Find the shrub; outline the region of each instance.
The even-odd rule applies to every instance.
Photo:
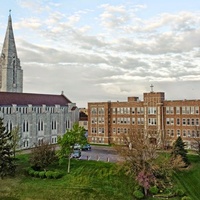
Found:
[[[57,171],[56,171],[52,173],[52,177],[55,179],[57,179],[61,177],[62,177],[62,173]]]
[[[31,168],[28,172],[28,173],[30,176],[34,176],[34,172],[36,171]]]
[[[38,170],[46,168],[48,166],[57,160],[56,152],[55,151],[55,147],[47,143],[44,143],[39,146],[37,146],[31,150],[31,155],[29,161],[31,165],[32,165],[34,169]]]
[[[158,186],[153,186],[152,188],[151,186],[149,190],[151,194],[158,194],[159,190],[157,187]]]
[[[184,196],[184,198],[183,196],[181,200],[192,200],[190,197],[186,196]]]
[[[39,177],[39,171],[34,171],[34,177]]]
[[[135,190],[133,193],[134,197],[136,197],[138,199],[142,199],[144,196],[144,194],[139,190]]]
[[[39,177],[41,178],[45,178],[45,171],[41,171],[40,173],[39,171]]]
[[[48,179],[53,178],[53,172],[51,171],[47,171],[45,174],[45,175]]]
[[[182,197],[184,195],[184,191],[180,189],[177,189],[175,193],[176,195]]]

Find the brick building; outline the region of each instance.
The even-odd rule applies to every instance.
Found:
[[[101,143],[105,144],[118,143],[120,139],[119,136],[126,133],[133,128],[137,130],[151,130],[157,132],[157,137],[161,138],[165,140],[165,145],[172,145],[173,141],[175,141],[178,136],[181,136],[186,143],[188,148],[191,148],[195,137],[200,137],[200,132],[199,126],[200,116],[199,112],[200,106],[200,100],[165,100],[165,92],[155,92],[152,90],[151,92],[143,94],[143,102],[137,97],[128,97],[128,100],[125,102],[110,102],[112,101],[104,102],[94,102],[88,103],[88,139],[90,143]],[[158,138],[154,138],[155,140]]]

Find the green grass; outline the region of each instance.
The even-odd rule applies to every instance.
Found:
[[[6,199],[21,200],[48,200],[52,199],[59,200],[63,200],[67,199],[72,200],[81,200],[88,199],[105,200],[109,199],[114,200],[120,199],[128,200],[132,199],[132,182],[130,178],[126,176],[121,172],[118,172],[114,163],[108,163],[92,161],[75,160],[71,160],[71,172],[67,175],[67,163],[63,163],[61,166],[57,166],[56,168],[64,172],[64,176],[60,179],[41,179],[27,176],[24,174],[24,170],[28,165],[28,155],[18,155],[17,165],[18,163],[17,173],[15,178],[6,178],[0,181],[0,200]],[[52,168],[55,168],[53,165]]]
[[[199,200],[200,198],[200,158],[196,155],[188,155],[189,159],[192,164],[189,168],[190,169],[185,169],[175,173],[174,177],[179,187],[184,189],[188,195],[189,196],[190,196],[192,200]]]
[[[17,163],[17,172],[15,178],[6,178],[0,181],[0,199],[3,200],[71,200],[133,200],[132,194],[134,186],[133,180],[125,175],[122,171],[119,171],[115,163],[109,163],[93,161],[71,160],[71,170],[69,174],[67,172],[67,163],[65,162],[61,165],[53,165],[49,167],[50,170],[57,169],[63,172],[64,176],[59,179],[42,179],[26,176],[24,172],[27,167],[29,166],[27,154],[22,154],[17,157],[16,165]],[[188,169],[184,169],[175,173],[174,178],[175,183],[174,188],[183,189],[186,193],[186,195],[191,197],[194,200],[199,200],[200,194],[200,186],[199,182],[200,178],[200,160],[198,156],[194,155],[188,155],[192,164]],[[175,197],[170,200],[180,200],[180,197]],[[157,200],[160,198],[150,198],[149,196],[148,200]],[[163,154],[161,157],[167,154]]]

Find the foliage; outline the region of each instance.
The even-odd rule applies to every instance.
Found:
[[[144,194],[139,190],[135,190],[133,193],[134,197],[138,199],[143,199],[144,198]]]
[[[53,172],[51,171],[47,171],[45,174],[45,175],[48,179],[53,178]]]
[[[41,178],[45,178],[45,171],[40,171],[39,174],[40,179]]]
[[[149,188],[150,193],[153,194],[158,194],[159,190],[157,187],[158,186],[153,186]]]
[[[151,184],[154,183],[155,179],[154,175],[150,172],[150,173],[146,171],[141,171],[137,176],[136,180],[138,181],[139,185],[143,187],[145,191],[145,195],[147,195],[147,192],[150,187]]]
[[[183,196],[181,200],[192,200],[190,197],[186,196],[184,196],[184,198]]]
[[[71,155],[74,149],[73,148],[76,143],[81,144],[79,145],[86,144],[87,142],[87,140],[85,136],[85,129],[77,124],[79,123],[74,123],[73,127],[71,130],[67,130],[67,131],[63,136],[58,138],[58,143],[60,147],[59,151],[58,149],[58,154],[60,163],[60,165],[67,156],[68,158],[68,174],[70,171],[70,161]]]
[[[175,192],[176,195],[182,197],[184,195],[184,191],[180,189],[177,189]]]
[[[14,175],[15,173],[15,166],[13,158],[13,149],[12,136],[10,132],[6,131],[6,129],[3,124],[3,120],[4,119],[0,118],[0,177],[2,178],[8,175]]]
[[[158,155],[157,156],[157,151],[156,151],[159,146],[159,136],[157,132],[155,131],[150,131],[144,132],[140,130],[133,129],[128,133],[123,135],[124,136],[120,140],[124,142],[120,145],[116,144],[115,147],[116,149],[119,154],[123,157],[124,161],[125,162],[122,162],[123,167],[127,169],[127,173],[132,175],[134,178],[138,183],[138,184],[142,186],[146,196],[150,186],[155,185],[155,184],[157,177],[153,174],[158,171],[154,169],[159,165],[155,162]],[[164,169],[164,164],[163,167]]]
[[[193,138],[192,148],[199,156],[200,158],[200,138],[198,137],[194,137],[196,138]]]
[[[171,154],[172,158],[172,162],[178,157],[176,156],[181,156],[182,159],[185,164],[185,166],[188,166],[189,165],[189,161],[187,157],[187,150],[185,148],[185,144],[180,136],[179,136],[175,142],[173,146],[173,148]]]
[[[31,164],[34,168],[39,170],[40,169],[44,169],[57,160],[55,149],[55,147],[47,143],[43,143],[39,146],[37,146],[31,150],[30,160],[29,160]]]

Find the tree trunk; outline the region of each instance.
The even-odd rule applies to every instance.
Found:
[[[68,171],[66,172],[70,173],[70,159],[71,159],[69,154],[68,163]]]

